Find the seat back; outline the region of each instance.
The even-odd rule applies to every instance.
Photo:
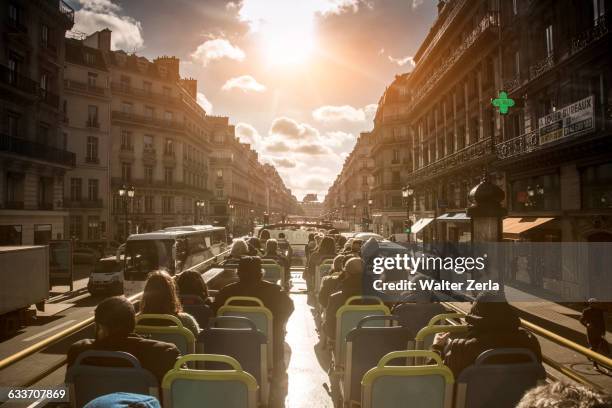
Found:
[[[432,317],[445,312],[445,308],[439,303],[405,303],[394,307],[393,314],[398,316],[401,325],[407,328],[411,331],[413,337],[424,327],[428,325]]]
[[[372,368],[377,366],[380,359],[391,351],[406,350],[409,344],[413,338],[409,329],[401,326],[369,327],[363,327],[367,323],[375,320],[398,321],[398,317],[393,315],[382,316],[368,316],[360,320],[356,328],[350,331],[346,338],[346,350],[345,365],[342,389],[341,389],[344,402],[354,401],[359,403],[361,390],[360,384],[364,374]]]
[[[260,386],[262,403],[267,404],[269,387],[268,382],[267,343],[266,336],[258,330],[254,323],[247,318],[231,316],[223,316],[214,319],[210,327],[203,330],[198,337],[197,354],[217,354],[230,356],[238,361],[244,371],[252,375]],[[197,369],[221,369],[221,363],[215,362],[198,363]]]
[[[209,306],[202,301],[200,297],[196,296],[188,295],[181,295],[180,298],[182,306],[184,311],[194,317],[201,329],[209,326],[210,319],[214,317],[214,314],[210,306]]]
[[[427,325],[429,326],[440,325],[446,325],[448,324],[448,320],[453,319],[460,319],[465,317],[465,313],[442,313],[432,317],[429,321]]]
[[[100,396],[117,392],[124,392],[149,395],[159,398],[158,382],[154,375],[147,370],[143,369],[136,357],[128,353],[122,352],[89,350],[79,354],[75,362],[66,370],[65,381],[69,389],[70,402],[72,407],[81,407],[90,401]],[[109,365],[111,361],[115,362],[115,366]]]
[[[420,350],[428,350],[432,345],[434,338],[437,333],[449,332],[450,333],[459,333],[457,334],[465,333],[469,330],[467,325],[435,325],[433,326],[427,326],[423,328],[419,331],[415,337],[415,349]]]
[[[231,316],[244,317],[252,321],[258,330],[266,336],[267,344],[267,351],[268,367],[272,368],[273,362],[273,316],[271,311],[265,307],[263,303],[258,297],[236,296],[227,299],[224,305],[219,308],[217,314],[218,317],[225,316]],[[254,303],[254,305],[236,305],[236,303],[243,303],[245,302]],[[227,327],[236,327],[233,322],[227,322]],[[243,327],[239,322],[238,327]]]
[[[538,385],[546,379],[546,373],[544,368],[532,351],[525,349],[502,348],[489,350],[482,353],[473,364],[462,371],[457,379],[456,408],[481,408],[494,406],[501,408],[512,408],[516,406],[526,391]],[[517,359],[521,362],[511,363],[494,363],[495,360]]]
[[[411,408],[450,408],[452,404],[453,375],[449,368],[444,365],[439,355],[431,351],[415,350],[395,351],[383,356],[376,367],[369,370],[364,376],[362,382],[362,394],[361,403],[363,408],[392,408],[406,407],[407,402]],[[417,359],[434,360],[434,365],[414,366],[389,366],[390,362],[395,359]]]
[[[330,274],[333,267],[333,259],[324,259],[322,263],[315,268],[314,289],[317,296],[320,290],[322,278]]]
[[[276,261],[272,260],[267,260],[272,262],[261,263],[262,268],[264,272],[263,280],[276,284],[278,283],[282,283],[283,277],[284,276],[283,269]]]
[[[180,320],[176,316],[160,314],[141,314],[136,316],[136,323],[135,332],[147,338],[170,343],[175,344],[179,350],[183,355],[187,354],[191,354],[195,352],[195,336],[189,329],[185,328]]]
[[[346,341],[346,337],[350,331],[356,328],[361,319],[367,316],[378,315],[391,315],[388,309],[379,298],[370,296],[352,296],[336,312],[336,332],[334,352],[334,360],[337,367],[342,367],[344,363]],[[379,327],[387,325],[387,321],[383,320],[374,320],[369,322],[368,326]],[[365,302],[375,302],[375,304],[362,304]]]
[[[245,372],[237,361],[231,357],[223,355],[203,354],[190,354],[178,359],[174,368],[167,373],[162,382],[164,408],[190,408],[196,405],[204,407],[251,408],[257,407],[257,397],[258,387],[255,378],[251,375]],[[192,365],[196,362],[214,362],[225,363],[231,369],[219,370],[205,370],[183,369],[183,365]]]

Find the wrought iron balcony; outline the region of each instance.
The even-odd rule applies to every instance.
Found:
[[[161,93],[156,93],[149,90],[137,88],[130,85],[118,83],[111,83],[111,88],[113,92],[139,97],[151,100],[156,100],[168,103],[174,104],[178,104],[181,100],[179,98],[169,95]]]
[[[159,127],[183,131],[186,129],[184,124],[178,121],[161,119],[137,114],[119,111],[112,111],[112,119],[117,120],[130,122],[137,123],[143,125]]]
[[[536,150],[539,146],[539,136],[537,131],[532,131],[519,136],[497,144],[495,149],[497,154],[497,157],[502,160],[524,154]]]
[[[106,88],[96,86],[83,82],[76,81],[68,79],[67,78],[64,82],[65,89],[77,91],[100,96],[106,96],[107,92]]]
[[[529,75],[531,81],[554,67],[555,61],[554,54],[551,54],[532,65],[529,69]]]
[[[571,40],[570,51],[572,55],[586,48],[609,33],[609,26],[612,13],[607,13],[595,20],[594,25]]]
[[[72,26],[74,23],[74,9],[67,4],[64,0],[60,0],[59,5],[59,11],[62,16],[69,21]]]
[[[513,78],[503,80],[503,88],[506,92],[511,93],[517,89],[521,86],[521,79],[517,77]]]
[[[12,70],[5,66],[0,65],[0,80],[1,82],[19,90],[36,96],[38,89],[38,84],[31,79]]]
[[[6,152],[11,154],[18,155],[49,162],[65,166],[74,167],[76,162],[76,157],[75,153],[60,149],[55,148],[47,145],[34,142],[28,140],[10,136],[5,134],[0,134],[0,152]]]

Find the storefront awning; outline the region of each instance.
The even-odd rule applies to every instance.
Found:
[[[431,218],[425,217],[418,220],[412,225],[411,229],[411,233],[416,234],[418,233],[434,220],[434,218]]]
[[[543,217],[508,217],[503,220],[503,237],[507,239],[518,239],[521,234],[529,230],[542,225],[554,219],[555,218]]]
[[[468,222],[472,219],[464,212],[460,212],[456,213],[446,213],[436,218],[437,220],[444,221],[455,221],[464,222]]]

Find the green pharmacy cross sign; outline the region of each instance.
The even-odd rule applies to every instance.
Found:
[[[492,105],[498,108],[500,114],[504,115],[508,113],[509,108],[515,105],[515,101],[507,96],[507,92],[503,91],[500,91],[499,96],[491,101]]]

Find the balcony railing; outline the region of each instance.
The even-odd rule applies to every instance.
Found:
[[[555,63],[554,54],[548,56],[529,67],[529,73],[530,81],[538,77],[549,70],[554,67]]]
[[[93,128],[99,128],[100,126],[99,121],[95,118],[91,118],[93,119],[87,119],[86,122],[86,127]]]
[[[161,93],[157,93],[144,89],[136,88],[126,84],[116,83],[111,83],[111,88],[113,92],[121,93],[133,96],[163,101],[169,103],[176,104],[180,102],[179,98],[169,95]]]
[[[519,88],[521,84],[521,82],[520,78],[516,77],[515,78],[505,79],[503,81],[503,88],[506,92],[510,93]]]
[[[145,125],[168,128],[181,131],[185,131],[185,126],[183,123],[172,120],[168,120],[151,117],[137,114],[118,111],[112,111],[112,120],[118,120],[134,122]]]
[[[50,211],[51,211],[55,208],[54,207],[52,202],[39,202],[37,206],[39,210]]]
[[[55,163],[60,165],[74,167],[76,162],[76,157],[75,153],[55,148],[50,146],[11,136],[4,134],[0,134],[0,151],[45,161]]]
[[[65,208],[103,208],[103,199],[95,199],[93,200],[67,200],[63,203]]]
[[[595,21],[593,26],[571,40],[570,49],[571,55],[579,52],[604,36],[609,33],[609,23],[612,13],[608,13],[600,17]]]
[[[62,15],[72,24],[74,24],[74,11],[64,0],[60,0],[59,5],[59,10]]]
[[[13,32],[21,33],[25,33],[24,34],[28,32],[27,26],[24,25],[20,22],[14,19],[9,18],[7,21],[7,26],[12,29]]]
[[[24,209],[24,201],[6,201],[4,205],[4,208],[7,209]]]
[[[39,96],[41,101],[49,106],[54,108],[58,108],[59,106],[59,95],[56,94],[44,89],[39,89]]]
[[[496,145],[496,151],[498,159],[505,159],[523,154],[528,153],[537,149],[539,145],[538,131],[532,131],[500,143]]]
[[[492,138],[490,137],[479,141],[427,165],[418,169],[411,174],[412,181],[417,182],[446,172],[450,170],[454,170],[473,161],[481,159],[494,154]]]
[[[418,106],[420,101],[424,99],[437,84],[455,65],[478,41],[481,37],[491,30],[499,28],[499,19],[497,13],[490,13],[485,16],[469,35],[465,38],[463,42],[428,78],[424,84],[418,88],[414,95],[412,106],[414,107]]]
[[[68,79],[64,81],[65,88],[68,89],[86,93],[96,95],[105,96],[107,92],[106,88],[96,86],[83,82],[76,81]]]
[[[38,84],[34,81],[27,77],[9,69],[8,67],[0,65],[0,79],[2,83],[9,85],[24,92],[36,95],[38,88]]]

